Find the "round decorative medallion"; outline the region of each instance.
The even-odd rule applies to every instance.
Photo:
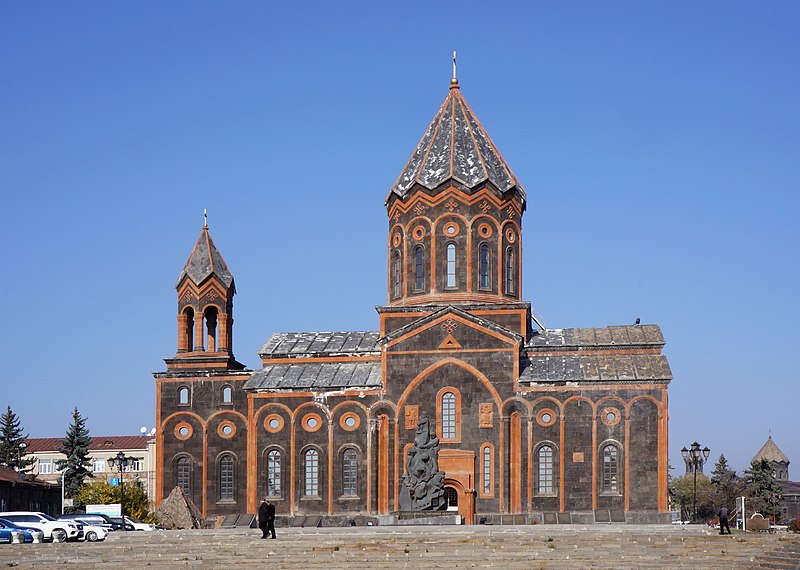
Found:
[[[556,422],[557,416],[556,412],[554,410],[547,408],[543,408],[537,413],[536,420],[538,424],[542,427],[547,427],[552,426]]]
[[[415,240],[419,241],[420,240],[426,235],[426,231],[424,227],[420,225],[417,225],[413,230],[412,234]]]
[[[185,422],[181,422],[176,425],[174,430],[174,434],[177,439],[185,441],[191,437],[193,433],[193,429],[190,423]]]
[[[340,421],[340,426],[347,431],[353,431],[357,429],[360,425],[360,419],[359,415],[353,412],[347,412],[341,416]]]
[[[394,247],[399,247],[401,242],[401,236],[399,232],[395,232],[393,236],[392,241]]]
[[[319,414],[313,413],[309,413],[304,416],[302,421],[302,425],[305,430],[309,432],[314,432],[318,430],[322,427],[322,419]]]
[[[603,424],[609,426],[613,426],[618,425],[620,421],[622,416],[620,410],[614,407],[605,407],[600,413],[600,418]]]
[[[506,230],[506,238],[509,243],[514,243],[516,239],[516,235],[514,231],[514,230],[510,228]]]
[[[460,230],[459,225],[454,222],[447,222],[444,226],[444,235],[448,237],[453,237],[457,236]]]
[[[284,426],[284,420],[282,416],[277,414],[271,414],[266,417],[264,422],[264,426],[267,431],[271,433],[276,433],[282,430]]]
[[[488,238],[492,236],[493,230],[490,224],[486,223],[479,224],[478,231],[479,235],[484,238]]]
[[[222,437],[228,439],[232,438],[236,433],[237,429],[234,423],[226,420],[220,423],[217,429],[217,433]]]

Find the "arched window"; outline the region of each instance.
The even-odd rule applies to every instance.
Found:
[[[487,289],[491,287],[490,280],[490,267],[489,246],[485,243],[480,245],[479,252],[479,287],[483,289]]]
[[[178,459],[176,466],[176,486],[181,488],[186,498],[190,498],[191,484],[191,460],[185,456]]]
[[[401,285],[402,281],[401,268],[401,259],[399,251],[395,251],[393,255],[392,286],[392,297],[397,298],[401,296]]]
[[[505,267],[506,265],[505,278],[505,291],[507,295],[514,295],[514,253],[512,248],[508,247],[506,250],[506,260]]]
[[[414,251],[415,263],[415,291],[422,291],[424,287],[424,280],[423,249],[421,245],[417,245]]]
[[[312,449],[305,452],[305,496],[312,497],[319,496],[319,455],[318,451]]]
[[[456,271],[456,245],[451,243],[446,246],[446,288],[457,288]]]
[[[540,494],[554,494],[554,455],[553,448],[549,445],[543,445],[538,449],[537,456],[537,492]]]
[[[456,402],[456,395],[452,392],[447,392],[442,395],[441,402],[441,415],[442,433],[441,438],[444,440],[452,440],[456,439],[457,433]]]
[[[281,453],[277,450],[271,450],[267,456],[267,496],[277,497],[281,496]]]
[[[616,446],[609,444],[602,448],[603,468],[603,484],[602,488],[605,493],[619,493],[619,467],[618,450]]]
[[[194,320],[194,311],[191,307],[187,307],[184,311],[185,319],[185,328],[183,334],[186,339],[186,351],[193,351],[193,342]]]
[[[493,494],[494,467],[493,462],[493,446],[490,444],[484,444],[481,449],[481,458],[482,468],[481,473],[482,479],[481,492],[481,496],[491,497]]]
[[[357,496],[357,452],[353,449],[346,449],[343,455],[342,471],[343,487],[342,494],[348,496]]]
[[[232,390],[231,386],[225,386],[223,387],[222,392],[222,401],[227,404],[232,403]]]
[[[220,460],[220,481],[219,479],[220,497],[220,501],[234,501],[234,459],[232,455],[226,454]]]
[[[189,391],[188,387],[183,386],[178,389],[178,401],[179,405],[189,405]]]
[[[210,306],[205,309],[204,313],[206,325],[206,350],[209,352],[216,352],[217,348],[217,321],[218,311],[216,307]]]

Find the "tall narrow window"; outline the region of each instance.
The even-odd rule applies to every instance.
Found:
[[[318,451],[312,449],[307,451],[305,454],[305,496],[312,497],[319,496],[319,455]]]
[[[398,298],[401,294],[401,285],[402,281],[401,268],[401,260],[399,251],[395,251],[393,255],[392,287],[392,294],[393,298]]]
[[[176,467],[176,485],[181,488],[184,494],[188,498],[190,498],[191,463],[190,459],[186,457],[182,457],[178,459]]]
[[[179,388],[178,393],[178,403],[181,405],[189,405],[189,389],[185,386]]]
[[[193,342],[194,320],[194,311],[191,307],[187,307],[184,312],[186,318],[184,334],[186,338],[186,351],[193,351]]]
[[[424,275],[423,254],[423,250],[422,246],[417,246],[414,251],[415,257],[415,291],[421,291],[424,286]]]
[[[214,352],[218,349],[216,345],[217,339],[217,320],[218,312],[217,308],[212,306],[205,309],[204,313],[206,325],[206,350],[210,352]]]
[[[489,274],[490,270],[489,265],[489,248],[487,244],[481,244],[479,251],[479,287],[485,289],[490,288],[490,278]]]
[[[232,401],[232,388],[229,386],[224,386],[222,392],[222,397],[223,403],[231,403]]]
[[[492,452],[492,445],[487,444],[482,447],[482,495],[490,496],[493,491],[493,475]]]
[[[538,462],[537,469],[537,492],[541,494],[552,494],[554,491],[554,459],[553,448],[548,445],[542,445],[538,451],[537,458]]]
[[[457,287],[456,274],[456,245],[451,243],[447,245],[446,252],[446,274],[447,278],[446,287],[451,288]]]
[[[506,267],[505,276],[506,280],[505,289],[506,294],[510,295],[514,295],[514,253],[511,247],[506,249]]]
[[[602,451],[603,463],[603,492],[612,493],[619,493],[618,476],[619,463],[618,460],[618,451],[616,446],[609,444],[604,447]]]
[[[348,496],[357,496],[357,452],[353,449],[348,449],[344,452],[342,465],[343,473],[343,489],[342,494]]]
[[[276,497],[281,495],[281,455],[279,450],[272,450],[268,453],[267,460],[267,495],[270,496]]]
[[[451,392],[447,392],[442,397],[442,439],[456,439],[456,399],[455,394]]]
[[[220,461],[220,501],[234,501],[234,458],[230,455],[224,455]]]

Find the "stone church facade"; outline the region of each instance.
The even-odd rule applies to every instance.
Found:
[[[260,498],[269,497],[280,515],[358,516],[386,515],[409,509],[403,469],[421,415],[427,415],[440,442],[439,469],[444,471],[447,503],[470,523],[500,515],[515,514],[544,521],[667,521],[668,386],[672,374],[662,350],[665,342],[657,325],[610,326],[603,328],[547,329],[537,324],[529,303],[521,298],[523,272],[521,265],[522,219],[527,203],[526,193],[477,119],[454,78],[446,98],[387,197],[387,304],[378,308],[378,331],[273,333],[259,351],[261,370],[246,370],[232,355],[234,279],[205,226],[178,279],[177,352],[156,375],[158,443],[157,503],[179,485],[206,516],[255,512]]]

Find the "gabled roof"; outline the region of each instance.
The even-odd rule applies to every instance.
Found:
[[[578,352],[573,356],[539,356],[532,354],[521,361],[521,369],[519,381],[522,384],[549,384],[562,385],[568,382],[609,383],[633,383],[646,382],[667,383],[673,378],[666,356],[658,354],[583,354]]]
[[[504,336],[521,344],[523,340],[522,336],[495,323],[462,310],[455,306],[447,305],[430,314],[396,329],[379,340],[377,345],[383,345],[403,336],[415,329],[425,326],[427,324],[437,320],[448,314],[452,314],[474,323],[478,326],[499,334]]]
[[[200,285],[213,274],[227,287],[232,287],[233,277],[216,245],[210,235],[209,228],[205,224],[202,229],[201,234],[196,243],[177,280],[176,288],[185,276],[189,277],[195,285]]]
[[[471,189],[486,181],[491,182],[501,193],[516,188],[524,201],[526,193],[463,97],[457,83],[451,85],[448,95],[433,119],[401,174],[393,186],[387,199],[394,193],[402,198],[409,192],[416,182],[431,191],[451,178]]]
[[[665,343],[662,333],[658,325],[631,325],[627,326],[612,326],[597,328],[581,328],[547,329],[533,332],[529,337],[526,343],[526,348],[530,349],[618,347],[642,346],[663,347]]]
[[[279,390],[326,391],[330,390],[379,388],[382,384],[381,362],[314,362],[313,359],[305,360],[298,359],[298,363],[286,364],[268,364],[261,370],[254,373],[244,386],[244,390],[266,391]]]
[[[92,437],[89,447],[89,451],[113,451],[133,449],[146,449],[149,441],[154,438],[146,435],[137,435],[135,436],[110,436]],[[49,452],[54,452],[60,450],[62,438],[29,438],[25,440],[27,444],[26,453]]]
[[[770,435],[765,443],[757,453],[756,453],[751,461],[754,461],[762,459],[766,459],[767,461],[779,463],[783,462],[788,464],[790,462],[788,458],[778,447],[774,442]]]

